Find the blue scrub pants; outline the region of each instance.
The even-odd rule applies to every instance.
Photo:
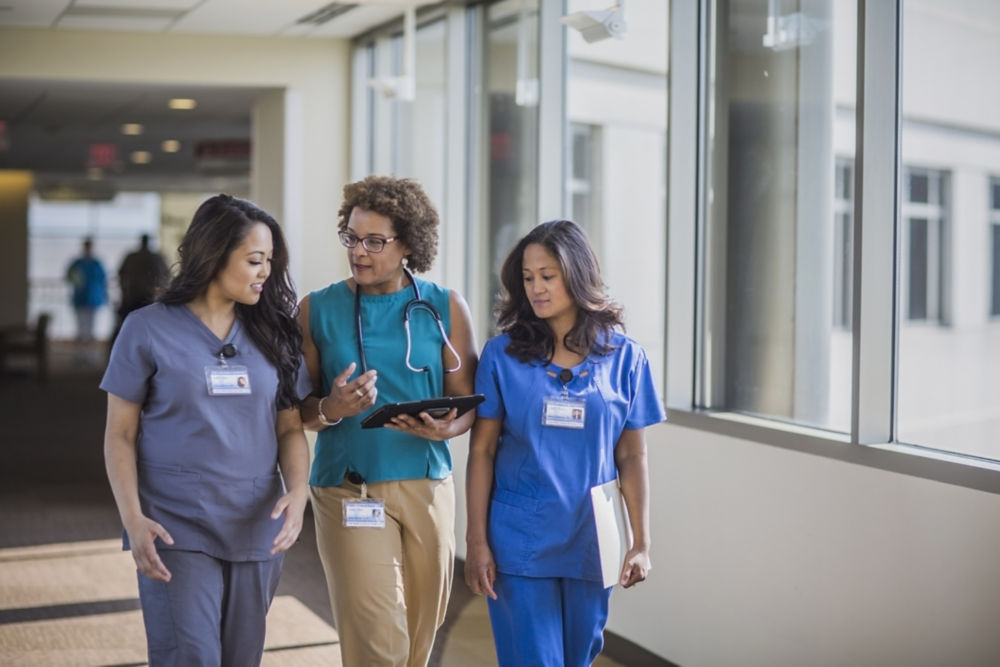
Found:
[[[266,561],[233,562],[218,559],[199,552],[160,549],[158,554],[173,577],[167,583],[155,581],[138,574],[139,591],[146,633],[150,667],[246,667],[260,664],[264,647],[266,615],[278,584],[283,556]]]
[[[603,630],[607,620],[611,588],[604,589],[602,583],[566,578],[536,578],[497,573],[494,585],[498,600],[487,599],[499,666],[504,667],[520,666],[543,667],[589,667],[603,648]]]

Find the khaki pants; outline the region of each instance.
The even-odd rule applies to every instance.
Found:
[[[338,487],[311,487],[311,492],[319,552],[325,573],[345,667],[424,667],[429,660],[436,632],[444,620],[453,577],[455,546],[454,530],[455,498],[453,479],[414,479],[374,483],[368,486],[368,496],[385,502],[385,528],[344,527],[343,500],[360,498],[360,486],[346,481]]]

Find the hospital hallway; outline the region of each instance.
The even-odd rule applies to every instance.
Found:
[[[81,366],[62,342],[53,343],[52,368],[47,384],[40,384],[29,369],[0,376],[0,447],[0,664],[46,666],[137,666],[146,664],[145,642],[131,556],[120,548],[121,527],[104,471],[102,453],[106,398],[98,388],[101,370],[96,364]],[[283,575],[270,613],[263,666],[341,665],[321,566],[316,551],[312,517],[307,513],[300,541],[286,556]],[[496,664],[484,600],[471,595],[462,579],[460,561],[446,621],[438,636],[431,666],[471,667]],[[609,633],[604,653],[594,664],[601,667],[670,664]]]

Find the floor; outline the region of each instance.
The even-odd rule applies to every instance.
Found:
[[[131,555],[120,550],[120,524],[105,476],[101,452],[106,398],[98,388],[101,354],[79,357],[64,345],[55,345],[51,377],[45,385],[38,382],[29,366],[0,375],[0,558],[0,665],[135,667],[146,664],[145,644]],[[337,633],[333,625],[311,522],[308,517],[299,543],[288,553],[279,590],[271,610],[263,665],[271,667],[325,665],[340,665]],[[497,665],[484,602],[466,589],[458,561],[455,587],[430,665],[437,667],[467,667]],[[602,667],[670,664],[609,633],[604,654],[593,664]]]

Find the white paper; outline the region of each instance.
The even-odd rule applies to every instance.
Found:
[[[596,526],[602,573],[605,589],[618,583],[626,554],[632,543],[632,534],[624,502],[617,478],[604,484],[593,487],[591,493],[594,516]]]

